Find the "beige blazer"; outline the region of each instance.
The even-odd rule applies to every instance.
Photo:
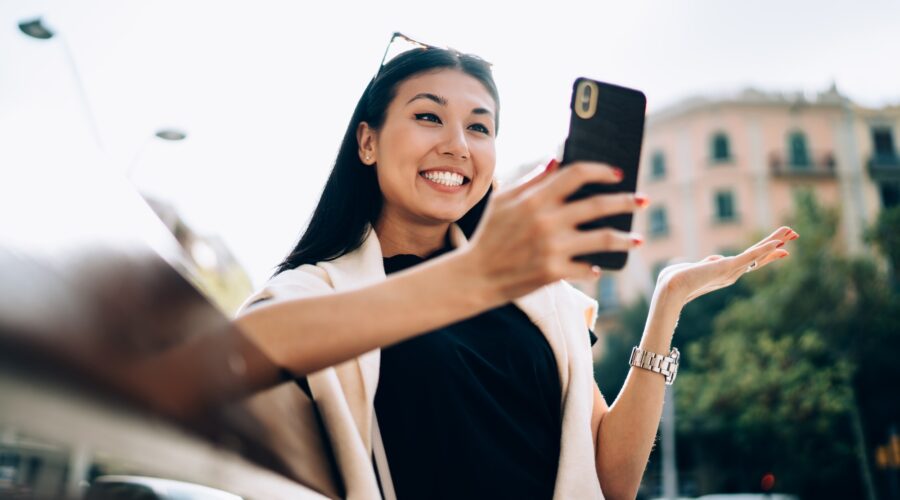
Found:
[[[596,473],[591,421],[593,402],[593,367],[586,327],[592,327],[596,319],[597,302],[563,281],[558,281],[513,301],[544,334],[555,356],[562,388],[562,426],[560,458],[554,494],[556,499],[603,499]],[[374,398],[379,376],[380,350],[373,350],[354,359],[309,375],[310,388],[324,420],[344,482],[348,499],[380,499],[372,458]],[[303,266],[278,274],[244,302],[237,315],[243,314],[260,302],[283,301],[358,288],[385,280],[381,247],[374,230],[370,230],[360,248],[333,261]],[[454,224],[451,228],[451,241],[456,248],[466,244],[465,234]]]

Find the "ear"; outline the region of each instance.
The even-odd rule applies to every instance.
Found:
[[[361,162],[366,165],[374,165],[376,162],[376,155],[377,151],[375,146],[377,141],[376,131],[365,122],[360,122],[356,133],[358,145],[358,153]]]

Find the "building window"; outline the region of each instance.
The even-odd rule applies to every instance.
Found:
[[[735,210],[734,195],[732,191],[717,191],[714,196],[715,222],[729,222],[734,221],[738,218]]]
[[[788,140],[790,163],[791,167],[801,167],[801,168],[810,166],[809,150],[808,152],[806,137],[804,133],[799,131],[795,131],[790,134]]]
[[[616,308],[618,305],[618,299],[616,291],[616,287],[615,276],[610,273],[604,273],[598,283],[598,301],[600,309],[605,310]]]
[[[723,132],[718,132],[713,136],[711,145],[712,149],[711,153],[713,162],[722,162],[729,161],[731,158],[730,146],[728,136]]]
[[[880,184],[881,197],[883,208],[888,209],[900,205],[900,183],[889,183],[885,182]]]
[[[666,172],[665,157],[661,151],[658,151],[653,154],[652,158],[651,169],[651,179],[660,179],[665,177]]]
[[[653,238],[657,238],[665,236],[668,234],[669,230],[666,211],[664,207],[657,206],[650,209],[649,216],[649,236]]]
[[[892,131],[891,128],[883,127],[872,128],[872,132],[874,147],[874,154],[876,159],[883,160],[889,160],[896,157],[896,152],[894,147]]]

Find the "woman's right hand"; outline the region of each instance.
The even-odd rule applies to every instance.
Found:
[[[472,263],[473,269],[496,293],[499,300],[508,301],[522,296],[544,285],[563,279],[597,279],[600,270],[590,264],[573,260],[574,256],[605,251],[627,251],[641,244],[643,239],[639,235],[606,228],[582,231],[577,229],[578,225],[610,215],[632,212],[647,205],[647,197],[627,192],[597,195],[566,203],[566,199],[584,185],[591,183],[615,184],[621,181],[621,170],[601,163],[577,162],[558,170],[553,161],[543,173],[521,184],[492,195],[478,228],[464,251]]]

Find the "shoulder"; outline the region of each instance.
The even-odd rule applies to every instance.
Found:
[[[249,296],[239,308],[236,316],[243,315],[262,303],[267,305],[284,301],[321,295],[333,292],[334,287],[328,273],[317,265],[307,264],[282,272],[271,278],[259,289]]]

